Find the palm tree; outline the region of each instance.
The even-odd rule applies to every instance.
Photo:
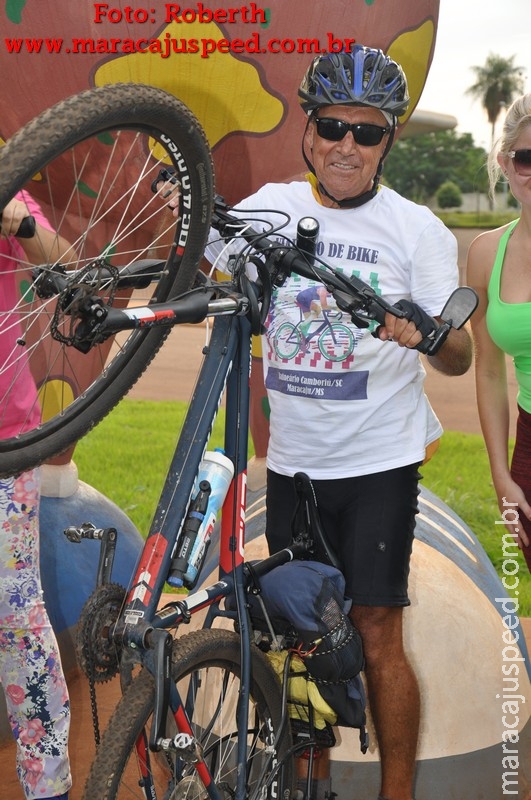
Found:
[[[482,67],[476,66],[470,68],[476,73],[476,81],[466,92],[481,102],[488,116],[488,120],[491,125],[491,139],[494,143],[495,125],[501,109],[509,106],[515,96],[524,93],[523,68],[514,65],[515,55],[505,58],[491,53]]]

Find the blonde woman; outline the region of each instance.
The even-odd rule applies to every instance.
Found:
[[[521,205],[520,218],[506,225],[480,234],[469,248],[467,283],[477,290],[480,300],[478,308],[471,320],[475,344],[477,401],[482,430],[488,453],[492,478],[502,519],[522,550],[528,567],[531,571],[531,158],[531,92],[517,99],[508,110],[501,136],[489,155],[488,168],[492,196],[501,174],[505,175],[511,192]],[[518,387],[518,412],[515,451],[511,460],[508,453],[510,411],[507,390],[506,355],[512,356]]]

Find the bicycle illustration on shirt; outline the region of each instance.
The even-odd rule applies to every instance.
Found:
[[[324,358],[334,362],[339,362],[348,358],[352,353],[356,345],[354,333],[348,326],[340,322],[343,314],[339,309],[328,307],[328,294],[324,286],[312,286],[299,292],[296,297],[296,303],[301,313],[301,320],[296,324],[286,321],[280,324],[273,338],[273,346],[278,357],[282,359],[293,359],[299,354],[308,352],[312,340],[316,340],[318,349]]]

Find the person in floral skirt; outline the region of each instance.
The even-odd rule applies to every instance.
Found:
[[[70,704],[56,639],[44,604],[39,567],[39,522],[40,472],[36,469],[17,476],[0,479],[0,678],[5,695],[10,725],[17,744],[17,772],[26,800],[66,800],[72,783],[68,753]],[[4,208],[2,213],[0,247],[0,312],[9,312],[15,307],[18,290],[16,269],[20,261],[38,264],[56,261],[70,246],[53,232],[37,204],[28,194],[22,193]],[[0,406],[0,437],[14,435],[22,429],[26,420],[39,412],[35,385],[27,365],[25,371],[26,385],[6,407]],[[18,335],[16,324],[4,313],[0,336],[0,351],[5,352],[15,346]],[[16,235],[23,219],[31,215],[36,219],[35,235],[20,240]],[[11,378],[8,370],[0,373],[0,398]]]

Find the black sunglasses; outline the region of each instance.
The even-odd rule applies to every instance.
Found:
[[[354,140],[358,145],[370,147],[380,144],[385,134],[390,132],[391,128],[365,123],[350,124],[339,119],[323,117],[315,117],[315,121],[318,134],[321,138],[331,141],[340,141],[346,136],[349,131],[352,133]]]
[[[514,167],[517,174],[529,176],[531,173],[531,149],[519,149],[510,151],[507,154],[509,158],[513,159]]]

